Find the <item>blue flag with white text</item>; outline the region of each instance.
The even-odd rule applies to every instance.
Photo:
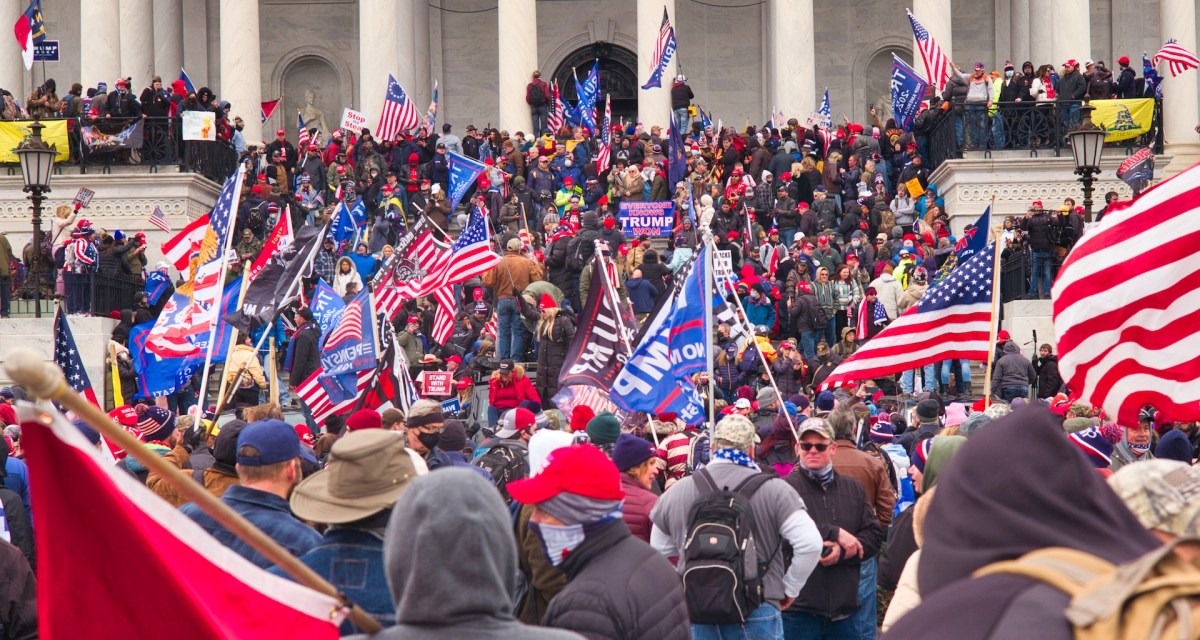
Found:
[[[455,210],[470,187],[486,168],[484,164],[465,156],[450,151],[449,166],[449,203],[451,212]]]
[[[375,326],[375,314],[371,304],[371,292],[365,288],[347,304],[337,324],[325,338],[320,358],[324,376],[333,376],[376,368],[378,353],[378,344]]]
[[[677,44],[674,30],[670,22],[669,15],[666,7],[664,5],[663,19],[660,25],[660,30],[655,45],[655,49],[653,57],[653,65],[649,79],[641,88],[645,89],[662,87],[662,78],[676,50]]]
[[[320,327],[322,336],[326,336],[337,324],[341,317],[346,305],[341,296],[336,293],[330,285],[319,279],[315,288],[310,306],[315,320]]]
[[[929,83],[915,70],[893,53],[893,63],[890,82],[893,113],[897,124],[905,131],[909,130],[918,111]]]

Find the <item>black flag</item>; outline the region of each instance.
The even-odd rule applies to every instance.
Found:
[[[288,247],[272,256],[262,270],[247,287],[241,309],[226,315],[225,320],[242,332],[248,332],[255,326],[271,322],[280,309],[289,303],[300,293],[301,280],[311,273],[313,262],[326,231],[325,227],[303,226],[297,232],[294,240]]]
[[[588,297],[579,316],[578,327],[565,358],[559,383],[560,389],[572,385],[588,385],[608,391],[630,353],[622,339],[622,335],[629,340],[629,327],[634,326],[634,319],[627,305],[614,309],[615,297],[610,292],[612,286],[607,269],[602,268],[598,253],[592,266],[593,273]]]

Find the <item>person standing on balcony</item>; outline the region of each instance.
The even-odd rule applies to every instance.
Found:
[[[1058,105],[1063,114],[1063,133],[1068,131],[1078,123],[1081,104],[1078,103],[1084,98],[1087,88],[1087,81],[1079,71],[1078,64],[1075,59],[1068,59],[1063,65],[1063,73],[1059,81],[1057,99]]]
[[[976,149],[985,150],[987,146],[987,111],[992,107],[992,84],[982,62],[977,62],[974,66],[973,74],[967,82],[967,91],[964,99],[968,124],[968,138],[967,145],[963,150],[972,150]]]

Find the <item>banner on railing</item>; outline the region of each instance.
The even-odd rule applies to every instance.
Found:
[[[215,113],[204,111],[185,111],[180,113],[182,124],[182,139],[186,141],[216,141],[216,133]]]
[[[1138,137],[1148,132],[1152,128],[1155,100],[1151,98],[1139,98],[1140,99],[1093,100],[1089,103],[1096,109],[1092,113],[1091,119],[1097,126],[1107,131],[1105,142],[1116,142]]]
[[[0,163],[18,163],[20,158],[13,152],[30,133],[29,126],[34,121],[5,121],[0,123]],[[66,120],[52,120],[43,122],[44,128],[41,134],[43,141],[49,145],[54,145],[57,151],[56,162],[68,161],[70,154],[70,146]]]
[[[86,124],[80,127],[81,137],[84,145],[91,153],[100,153],[113,152],[124,149],[140,149],[143,143],[144,121],[139,119],[113,133],[102,132],[100,124]]]

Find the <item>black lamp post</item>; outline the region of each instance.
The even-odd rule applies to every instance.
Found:
[[[35,120],[30,126],[30,134],[18,147],[15,151],[19,158],[24,182],[23,192],[31,193],[28,197],[33,203],[33,214],[32,218],[33,230],[33,263],[30,267],[34,280],[35,317],[41,318],[41,310],[42,243],[41,224],[42,204],[46,199],[45,194],[50,191],[49,183],[57,153],[54,145],[46,145],[41,136],[41,130],[46,126]]]
[[[1100,164],[1106,132],[1092,123],[1091,112],[1095,109],[1086,100],[1081,109],[1082,114],[1080,123],[1067,134],[1071,146],[1074,162],[1076,168],[1074,173],[1080,176],[1079,180],[1082,184],[1084,197],[1083,202],[1086,218],[1089,222],[1092,218],[1093,192],[1094,175],[1101,173]]]

